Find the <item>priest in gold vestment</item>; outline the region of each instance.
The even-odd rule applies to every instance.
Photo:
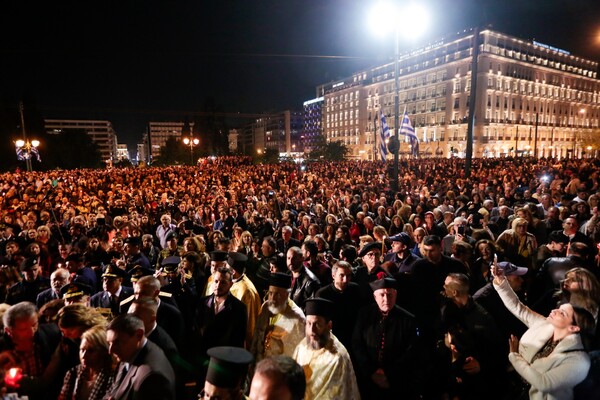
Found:
[[[295,349],[293,357],[304,370],[307,382],[305,400],[360,399],[360,395],[351,359],[345,347],[331,332],[331,316],[333,309],[333,305],[331,301],[319,298],[306,300],[306,336]]]

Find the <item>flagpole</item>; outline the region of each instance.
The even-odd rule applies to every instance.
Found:
[[[20,114],[22,131],[23,139],[24,143],[27,143],[27,139],[25,126],[24,113],[24,106],[22,100],[20,103],[19,111],[20,109]],[[32,169],[31,154],[29,154],[29,156],[25,158],[26,166],[26,170],[31,173]]]
[[[377,125],[378,115],[376,115],[374,119],[374,128],[373,132],[374,136],[373,149],[373,161],[376,161],[377,147]],[[380,153],[381,160],[383,161],[383,158]]]

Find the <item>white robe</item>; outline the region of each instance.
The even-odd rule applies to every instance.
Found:
[[[352,363],[349,355],[346,349],[332,333],[330,339],[324,347],[316,351],[310,347],[306,338],[301,341],[294,352],[293,357],[304,370],[307,384],[305,396],[305,400],[321,400],[338,399],[349,400],[360,399],[360,395]]]

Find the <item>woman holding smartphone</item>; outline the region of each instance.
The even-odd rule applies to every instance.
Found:
[[[494,277],[493,284],[506,307],[529,328],[523,335],[520,340],[513,335],[509,341],[509,361],[526,384],[520,397],[513,393],[512,398],[546,399],[566,400],[573,399],[573,388],[585,379],[590,368],[590,359],[583,344],[582,335],[593,334],[595,323],[593,315],[587,310],[570,303],[564,303],[558,308],[551,311],[548,317],[544,317],[522,304],[510,286],[501,268],[495,262],[491,269]],[[528,385],[528,397],[524,396]]]

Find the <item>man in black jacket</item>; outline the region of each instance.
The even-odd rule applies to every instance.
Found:
[[[197,332],[198,336],[198,361],[207,361],[207,350],[212,347],[223,346],[244,347],[246,335],[247,315],[246,306],[231,294],[230,290],[233,284],[233,279],[231,271],[228,267],[219,267],[213,276],[213,294],[202,298],[199,303],[196,320],[198,324]],[[200,384],[204,382],[204,377],[201,377]]]
[[[122,302],[133,294],[133,288],[122,286],[123,279],[128,276],[125,271],[112,264],[109,264],[102,275],[102,283],[103,291],[97,293],[91,297],[90,304],[92,307],[110,309],[113,316],[117,316],[123,312],[120,305]]]
[[[421,376],[417,360],[418,344],[418,337],[419,333],[415,319],[410,313],[395,304],[397,295],[396,280],[387,277],[370,283],[376,302],[360,310],[354,331],[352,342],[357,376],[362,398],[383,399],[392,398],[396,399],[417,398]]]
[[[307,299],[312,298],[320,287],[320,281],[309,269],[304,266],[304,259],[302,251],[299,247],[291,247],[287,253],[287,265],[292,275],[292,284],[290,297],[304,312],[306,301]]]
[[[143,322],[133,315],[128,314],[119,316],[111,321],[107,329],[107,336],[110,352],[118,357],[120,362],[114,384],[110,391],[110,398],[121,399],[145,399],[168,400],[175,399],[175,374],[163,351],[157,346],[146,338]]]

